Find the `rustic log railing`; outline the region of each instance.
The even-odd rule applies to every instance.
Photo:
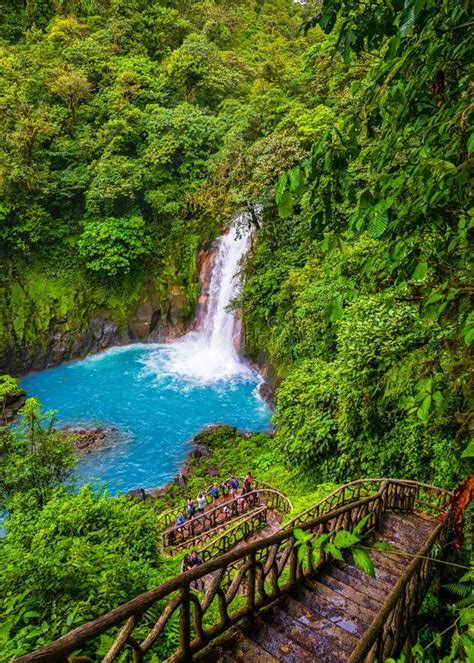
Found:
[[[316,517],[378,491],[386,479],[377,478],[375,479],[361,479],[342,486],[313,506],[300,513],[282,526],[284,529],[298,527],[303,523]],[[399,505],[403,503],[404,507],[398,506],[397,511],[413,511],[415,506],[417,510],[435,515],[441,511],[446,510],[448,504],[450,493],[431,485],[409,480],[403,480],[403,488],[398,487],[396,500]],[[396,480],[389,480],[392,487],[397,485]],[[387,494],[387,500],[390,500],[390,494]],[[403,492],[407,493],[403,500]],[[393,492],[394,488],[390,489],[389,493]]]
[[[175,524],[177,517],[185,511],[185,507],[181,506],[166,511],[157,515],[157,525],[163,529],[166,529]],[[274,489],[270,485],[258,480],[254,480],[252,484],[253,490],[270,489]],[[206,504],[210,506],[214,501],[210,493],[213,487],[214,486],[210,486],[201,491],[206,499]],[[231,477],[230,477],[224,481],[217,482],[220,487],[222,484],[230,481]],[[240,477],[237,477],[241,489],[244,479]]]
[[[269,508],[286,514],[291,511],[292,505],[289,499],[280,492],[274,489],[263,488],[258,490],[254,490],[248,493],[223,502],[212,508],[188,520],[182,525],[170,527],[161,534],[161,550],[169,553],[205,543],[211,537],[206,533],[212,530],[212,536],[214,536],[247,513],[252,516],[251,512],[260,506],[265,505]]]
[[[203,561],[207,561],[223,554],[252,534],[266,526],[268,509],[264,506],[257,509],[229,529],[226,529],[221,535],[214,539],[204,548],[200,548],[199,553]]]
[[[166,661],[170,663],[189,661],[211,641],[245,618],[251,622],[259,611],[293,590],[310,576],[316,576],[325,556],[315,562],[310,545],[303,561],[298,559],[294,529],[287,524],[286,528],[267,538],[228,552],[170,580],[154,590],[145,593],[99,618],[73,630],[49,645],[17,659],[17,663],[63,663],[72,651],[88,652],[88,643],[115,628],[115,639],[101,663],[111,663],[125,650],[131,650],[134,663],[144,662],[144,656],[158,645],[163,646],[163,638],[167,624],[178,619],[179,629],[179,645]],[[361,481],[346,485],[334,493],[336,508],[315,517],[307,516],[296,525],[311,535],[310,542],[323,533],[352,528],[367,515],[365,534],[376,528],[386,511],[418,511],[439,512],[448,502],[449,492],[412,481],[381,479],[368,482]],[[361,662],[368,653],[375,652],[381,662],[397,651],[405,634],[394,635],[394,628],[403,628],[407,619],[403,613],[408,601],[419,602],[427,589],[430,578],[430,565],[416,556],[383,606],[383,616],[365,633],[351,659],[351,663]],[[422,548],[424,553],[432,551],[435,544],[443,541],[449,522],[448,516]],[[146,611],[158,603],[162,609],[157,621],[150,621]],[[197,582],[202,583],[205,578],[211,578],[202,594],[193,590]],[[354,501],[339,505],[338,498],[348,499],[351,494]],[[368,484],[374,492],[366,495]]]
[[[261,510],[261,505],[257,504],[252,504],[247,508],[238,513],[235,517],[224,520],[216,527],[206,530],[192,538],[182,540],[172,547],[165,549],[161,548],[161,552],[171,556],[179,551],[194,548],[198,548],[201,553],[203,545],[216,538],[221,538],[222,534],[235,528],[245,522],[251,522]],[[266,507],[263,508],[266,512]]]

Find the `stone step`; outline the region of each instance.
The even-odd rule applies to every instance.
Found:
[[[372,578],[352,564],[345,562],[336,562],[333,568],[340,570],[357,579],[383,592],[385,597],[395,584],[395,581],[393,577],[384,573],[383,569],[375,567],[375,578]]]
[[[297,606],[291,606],[291,599],[284,610],[278,610],[272,618],[271,625],[273,629],[277,629],[285,634],[291,641],[310,653],[311,657],[310,660],[319,661],[326,663],[338,663],[339,653],[338,658],[334,658],[335,646],[337,647],[337,640],[330,638],[330,633],[326,631],[325,638],[322,632],[317,632],[308,624],[304,614],[300,615]],[[349,644],[345,649],[351,649]],[[295,618],[295,611],[299,615]]]
[[[315,658],[311,652],[305,649],[291,639],[290,635],[286,633],[284,628],[274,626],[261,620],[258,625],[256,633],[252,635],[251,639],[263,649],[270,654],[277,658],[277,660],[286,663],[301,663],[311,661],[315,663],[325,663],[319,659]]]
[[[391,585],[380,582],[374,578],[367,575],[359,571],[360,575],[351,573],[352,568],[356,571],[359,569],[348,564],[343,568],[334,564],[330,572],[331,576],[349,586],[354,588],[360,593],[382,604],[386,600],[387,592],[391,590]]]
[[[374,613],[366,608],[357,606],[353,602],[342,596],[333,590],[320,583],[314,583],[313,590],[303,589],[299,591],[297,597],[308,609],[313,614],[318,614],[336,624],[342,629],[355,636],[360,636],[372,622],[374,618]]]
[[[380,610],[382,603],[360,592],[357,587],[348,585],[334,577],[331,573],[322,573],[318,575],[318,582],[331,589],[340,596],[344,597],[349,601],[356,605],[360,608],[365,609],[375,614]]]
[[[350,653],[357,642],[356,636],[348,630],[345,630],[338,622],[342,620],[333,617],[333,621],[323,616],[317,611],[310,611],[306,605],[297,599],[292,598],[289,602],[286,608],[289,615],[296,621],[300,622],[309,628],[314,632],[314,638],[321,638],[321,649],[324,653],[323,659],[325,660],[336,652],[341,651],[346,653]]]
[[[223,663],[278,663],[279,659],[274,656],[265,650],[245,635],[241,634],[235,644],[232,653],[223,657]]]

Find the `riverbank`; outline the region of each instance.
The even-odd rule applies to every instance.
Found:
[[[292,501],[295,513],[318,501],[337,488],[336,484],[328,483],[315,486],[308,476],[284,464],[283,460],[274,453],[274,442],[272,433],[244,433],[231,426],[212,426],[202,431],[193,438],[190,450],[180,472],[175,480],[158,489],[146,492],[156,498],[156,506],[160,512],[183,504],[183,510],[187,496],[195,498],[198,492],[218,480],[222,480],[232,475],[243,476],[250,470],[255,478],[268,484],[286,494]]]

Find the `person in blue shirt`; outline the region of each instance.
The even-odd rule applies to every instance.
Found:
[[[218,502],[217,501],[219,497],[219,492],[217,483],[214,483],[212,488],[211,489],[210,493],[212,498],[213,498],[214,502]]]

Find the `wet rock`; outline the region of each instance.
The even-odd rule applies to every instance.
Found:
[[[145,501],[146,497],[146,493],[144,489],[142,488],[137,488],[139,489],[134,489],[130,491],[126,494],[126,497],[133,499],[137,499],[141,501]]]
[[[179,486],[183,487],[187,485],[187,476],[181,472],[175,477],[175,483]]]
[[[111,447],[113,435],[118,430],[114,427],[111,427],[103,429],[99,428],[83,430],[75,430],[67,427],[63,429],[65,432],[73,434],[74,438],[74,451],[80,456],[105,449]]]
[[[152,297],[139,303],[133,313],[129,318],[128,324],[130,333],[133,339],[142,341],[148,339],[149,335],[153,332],[158,322],[160,316],[160,312],[157,308],[156,303],[152,300],[155,298]]]
[[[166,486],[164,487],[151,489],[147,491],[146,495],[154,499],[157,499],[162,498],[166,496],[168,492],[168,488]]]
[[[271,387],[266,381],[260,384],[258,391],[261,398],[268,404],[271,409],[275,410],[276,404],[274,395],[273,391]]]
[[[197,445],[189,451],[188,455],[188,459],[195,460],[205,458],[210,455],[210,450],[204,445]]]
[[[203,471],[203,475],[205,476],[214,477],[218,477],[219,475],[220,474],[218,469],[217,468],[209,467],[211,468],[207,468]]]
[[[18,412],[24,404],[26,400],[26,394],[23,390],[19,390],[17,394],[7,396],[4,407],[3,416],[0,416],[0,426],[5,426],[13,422],[17,416]]]

